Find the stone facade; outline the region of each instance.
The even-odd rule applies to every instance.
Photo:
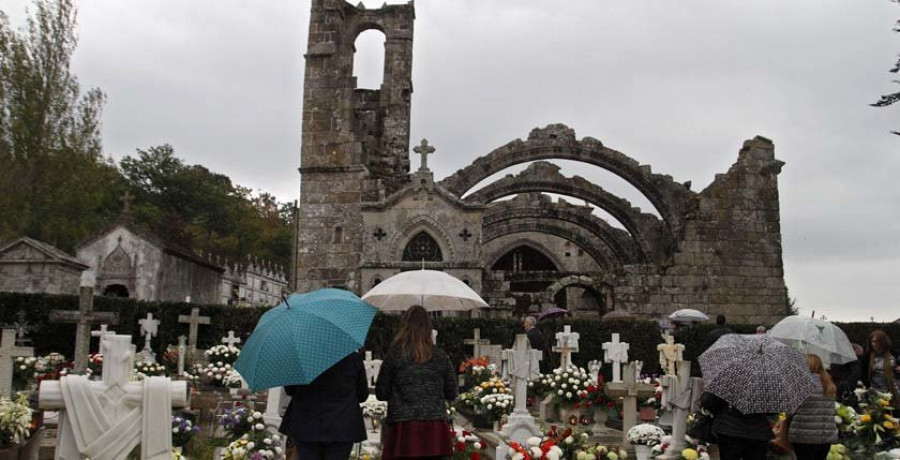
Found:
[[[282,295],[287,294],[288,279],[280,268],[257,260],[249,261],[246,265],[230,264],[226,263],[223,278],[222,290],[220,303],[235,306],[273,306],[282,301]]]
[[[32,293],[67,294],[74,295],[78,293],[82,271],[89,268],[70,255],[51,245],[26,237],[21,237],[0,246],[0,291]]]
[[[296,247],[297,289],[303,291],[325,286],[342,286],[362,294],[378,282],[399,271],[421,267],[444,270],[468,282],[497,310],[512,314],[535,312],[557,305],[581,315],[600,315],[614,309],[645,317],[659,317],[681,308],[695,308],[711,315],[725,314],[731,322],[773,323],[787,312],[787,293],[783,277],[777,178],[783,163],[775,159],[772,142],[759,136],[745,143],[734,166],[700,193],[692,192],[690,182],[680,183],[590,137],[578,138],[573,129],[559,123],[533,129],[525,140],[516,138],[441,181],[435,182],[425,160],[435,150],[424,143],[413,150],[422,156],[420,169],[409,175],[409,107],[412,85],[410,79],[414,11],[412,3],[369,10],[338,0],[313,0],[306,65],[301,162],[301,192]],[[386,35],[385,76],[381,90],[359,90],[352,75],[353,43],[359,33],[375,27]],[[551,160],[570,160],[608,170],[638,190],[654,206],[656,214],[645,212],[584,178],[563,176]],[[531,163],[524,172],[504,177],[474,190],[475,186],[510,166]],[[590,206],[551,200],[547,193],[569,196]],[[591,206],[605,211],[618,222],[615,226],[594,214]]]

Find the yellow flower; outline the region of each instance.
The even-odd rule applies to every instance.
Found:
[[[888,421],[884,421],[883,424],[884,427],[888,429],[892,429],[894,428],[894,424],[892,422]]]
[[[867,414],[864,414],[860,416],[860,420],[861,422],[866,423],[871,422],[871,416]]]
[[[681,453],[683,458],[687,460],[697,460],[699,456],[698,452],[696,450],[689,448],[685,448]]]
[[[362,455],[362,460],[371,460],[371,456],[367,453]]]
[[[879,399],[878,402],[882,407],[886,407],[889,405],[889,401],[885,399]]]

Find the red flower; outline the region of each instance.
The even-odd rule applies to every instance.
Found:
[[[466,444],[463,442],[459,441],[455,443],[454,448],[458,451],[464,451],[466,447]]]
[[[592,405],[593,404],[589,401],[588,401],[585,403],[586,407],[591,407]]]
[[[470,455],[470,460],[481,460],[481,458],[480,453],[476,452],[472,452]]]

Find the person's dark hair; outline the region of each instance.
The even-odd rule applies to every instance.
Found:
[[[393,340],[393,346],[397,347],[401,355],[417,364],[421,364],[430,360],[434,352],[434,346],[432,338],[432,322],[428,313],[421,305],[413,305],[403,315],[398,331]]]
[[[716,316],[716,324],[719,326],[725,325],[726,323],[726,319],[724,315],[719,314],[719,315]]]
[[[887,353],[891,351],[892,346],[890,338],[883,330],[878,329],[872,332],[869,336],[866,343],[866,349],[879,355]],[[879,349],[875,350],[872,346],[873,340],[877,344]]]

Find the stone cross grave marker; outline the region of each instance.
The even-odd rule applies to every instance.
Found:
[[[661,379],[661,384],[663,388],[663,408],[672,413],[672,442],[667,450],[660,458],[665,459],[681,458],[681,452],[685,445],[685,439],[687,418],[690,412],[699,408],[699,398],[702,391],[702,379],[691,377],[691,361],[680,361],[676,375],[664,375]]]
[[[159,320],[154,319],[152,313],[148,313],[146,318],[139,320],[141,332],[145,339],[144,349],[139,354],[141,362],[151,362],[155,363],[155,355],[152,350],[151,345],[151,339],[158,334]]]
[[[628,361],[628,356],[629,344],[624,342],[619,342],[619,333],[612,333],[612,342],[606,342],[602,344],[602,348],[604,351],[604,362],[612,364],[613,377],[612,382],[621,382],[621,365]]]
[[[32,347],[23,347],[16,345],[17,332],[15,328],[4,328],[2,331],[2,341],[0,341],[0,396],[11,397],[12,391],[12,384],[15,362],[15,358],[20,357],[30,357],[34,356],[34,351]]]
[[[480,328],[475,328],[473,333],[474,337],[473,339],[465,339],[464,344],[473,346],[473,358],[477,359],[484,356],[482,346],[485,345],[490,345],[490,340],[486,339],[482,339],[480,335]]]
[[[171,407],[186,407],[188,400],[187,386],[185,381],[172,381],[165,377],[150,377],[142,381],[130,381],[134,366],[134,354],[131,335],[115,335],[102,338],[105,355],[101,382],[91,382],[81,375],[70,375],[59,381],[43,380],[39,392],[39,408],[60,411],[57,445],[55,458],[69,460],[93,458],[126,458],[137,442],[141,443],[142,459],[171,458]],[[96,398],[74,397],[93,393]],[[64,399],[64,392],[71,396]],[[71,405],[65,403],[68,398]]]
[[[89,287],[80,287],[79,311],[57,310],[51,310],[49,317],[49,323],[77,323],[74,356],[74,372],[82,373],[87,369],[90,339],[90,325],[95,324],[118,324],[118,313],[112,312],[93,312],[93,289]]]
[[[177,362],[178,376],[184,376],[184,371],[185,364],[186,342],[187,338],[183,335],[178,337],[178,360]]]
[[[25,319],[26,314],[24,310],[17,311],[17,321],[13,325],[16,331],[16,345],[23,346],[27,346],[30,341],[26,338],[26,334],[35,331],[36,327],[27,322],[26,317]]]
[[[91,331],[90,333],[91,337],[99,337],[98,346],[98,353],[103,353],[103,341],[105,337],[114,335],[117,333],[114,331],[108,330],[108,324],[101,324],[99,330]]]
[[[580,333],[570,331],[572,326],[566,325],[563,332],[556,333],[557,344],[551,350],[555,352],[561,353],[559,369],[564,370],[572,366],[571,355],[579,351],[579,342]]]
[[[383,361],[379,359],[373,359],[371,350],[365,352],[364,366],[366,373],[367,377],[367,381],[369,388],[374,388]]]
[[[191,315],[179,315],[178,319],[179,323],[189,324],[188,346],[191,354],[195,355],[197,350],[198,330],[199,325],[210,325],[210,317],[206,316],[199,316],[199,308],[191,308]]]
[[[230,347],[234,348],[236,344],[241,343],[242,339],[235,336],[233,330],[229,330],[227,336],[222,338],[221,342],[228,345]]]
[[[636,424],[637,400],[649,398],[655,394],[655,387],[651,384],[638,382],[636,378],[636,363],[629,363],[625,365],[624,374],[624,382],[610,382],[605,385],[604,390],[607,395],[612,398],[624,397],[623,406],[623,417],[622,440],[623,445],[627,445],[627,431]]]
[[[679,363],[683,362],[683,357],[684,345],[682,344],[675,343],[673,335],[665,334],[665,343],[657,345],[657,349],[659,352],[659,362],[666,375],[676,375],[676,369]]]
[[[503,432],[511,440],[524,444],[529,437],[536,436],[540,433],[540,429],[535,425],[534,419],[527,410],[527,381],[540,376],[539,364],[542,357],[542,351],[531,349],[528,339],[526,334],[517,334],[513,349],[506,350],[509,361],[509,374],[514,380],[514,411],[508,416],[508,422],[504,427]]]

